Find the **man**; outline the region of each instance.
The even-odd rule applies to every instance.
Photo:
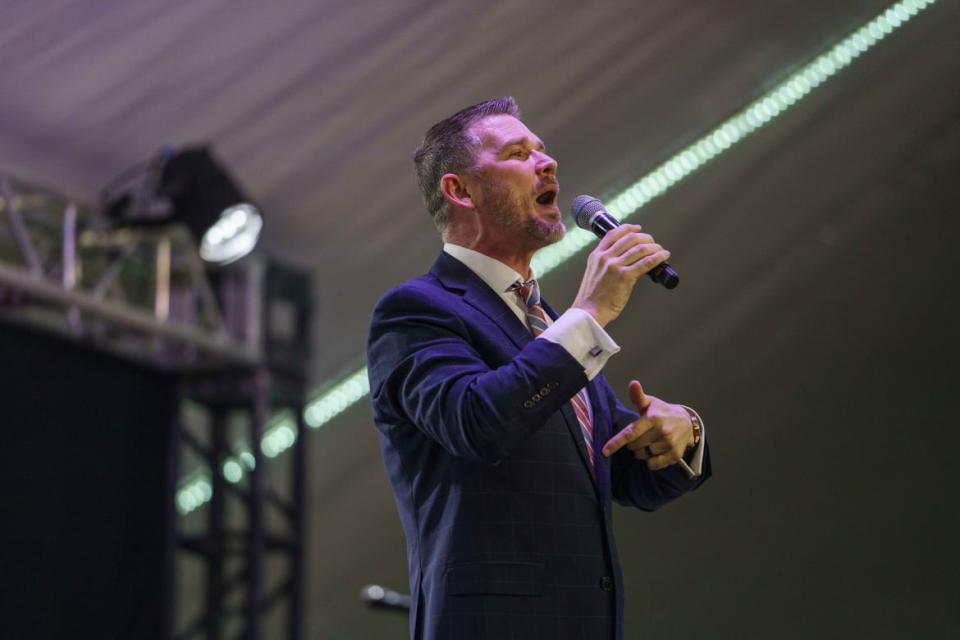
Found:
[[[637,280],[670,255],[637,225],[623,225],[605,236],[589,257],[579,292],[570,308],[559,316],[541,300],[529,266],[535,251],[562,238],[565,232],[558,205],[557,163],[546,153],[543,143],[521,121],[513,98],[500,98],[469,107],[431,127],[414,158],[426,205],[442,235],[445,247],[429,272],[390,291],[377,303],[371,323],[368,362],[374,416],[406,536],[412,601],[409,632],[415,639],[524,638],[623,638],[623,588],[611,520],[611,500],[650,511],[699,485],[710,473],[698,416],[690,409],[646,395],[637,381],[630,382],[630,394],[638,413],[621,406],[599,370],[619,348],[603,328],[621,313]]]

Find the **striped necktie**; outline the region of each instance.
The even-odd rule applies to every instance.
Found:
[[[539,288],[535,278],[524,282],[518,280],[508,289],[514,292],[526,309],[526,318],[529,329],[534,337],[539,336],[551,323],[541,303]],[[589,404],[586,386],[570,399],[580,426],[582,435],[586,445],[589,459],[592,467],[594,464],[593,435],[593,428],[590,415]]]

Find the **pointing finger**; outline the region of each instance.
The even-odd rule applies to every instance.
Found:
[[[628,443],[646,434],[653,425],[651,421],[641,418],[627,426],[607,441],[601,451],[604,456],[608,457],[620,449]]]

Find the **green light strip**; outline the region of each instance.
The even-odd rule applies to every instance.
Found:
[[[626,220],[653,199],[661,195],[699,168],[777,117],[920,12],[937,0],[903,0],[896,3],[710,132],[660,165],[607,202],[607,210],[619,219]],[[363,366],[310,401],[303,416],[310,427],[319,428],[370,393],[367,372]],[[570,231],[561,241],[538,252],[531,264],[535,272],[542,277],[593,243],[595,239],[592,233],[577,228]],[[202,506],[212,496],[212,487],[208,477],[196,476],[180,484],[177,494],[177,507],[184,514]],[[274,457],[293,444],[296,434],[291,417],[288,422],[280,422],[267,432],[261,444],[265,455]],[[233,456],[224,463],[222,471],[229,482],[238,482],[242,478],[245,462]]]
[[[328,390],[317,397],[307,405],[304,416],[307,425],[313,428],[317,428],[328,422],[352,405],[359,401],[369,393],[369,382],[366,367],[362,367]]]
[[[709,133],[672,157],[609,201],[606,209],[621,221],[631,216],[652,199],[662,194],[694,171],[775,118],[922,10],[936,0],[905,0],[897,3],[859,29]],[[541,277],[593,243],[595,239],[592,233],[577,228],[565,236],[563,240],[538,252],[533,261],[534,271]]]
[[[276,457],[293,445],[297,438],[295,416],[289,411],[283,411],[272,416],[261,440],[261,450],[264,455],[270,458]],[[175,499],[176,505],[181,514],[186,514],[202,506],[212,498],[213,488],[209,476],[199,473],[182,480],[178,488]],[[251,451],[241,450],[234,455],[227,457],[221,465],[221,473],[228,482],[235,484],[240,482],[247,471],[254,468],[255,459]]]

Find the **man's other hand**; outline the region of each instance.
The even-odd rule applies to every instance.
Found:
[[[638,381],[632,380],[629,384],[629,394],[641,416],[606,442],[602,450],[603,455],[608,457],[625,446],[637,459],[646,461],[649,470],[659,470],[678,462],[694,440],[692,424],[689,413],[680,405],[667,403],[653,396],[647,395]]]

